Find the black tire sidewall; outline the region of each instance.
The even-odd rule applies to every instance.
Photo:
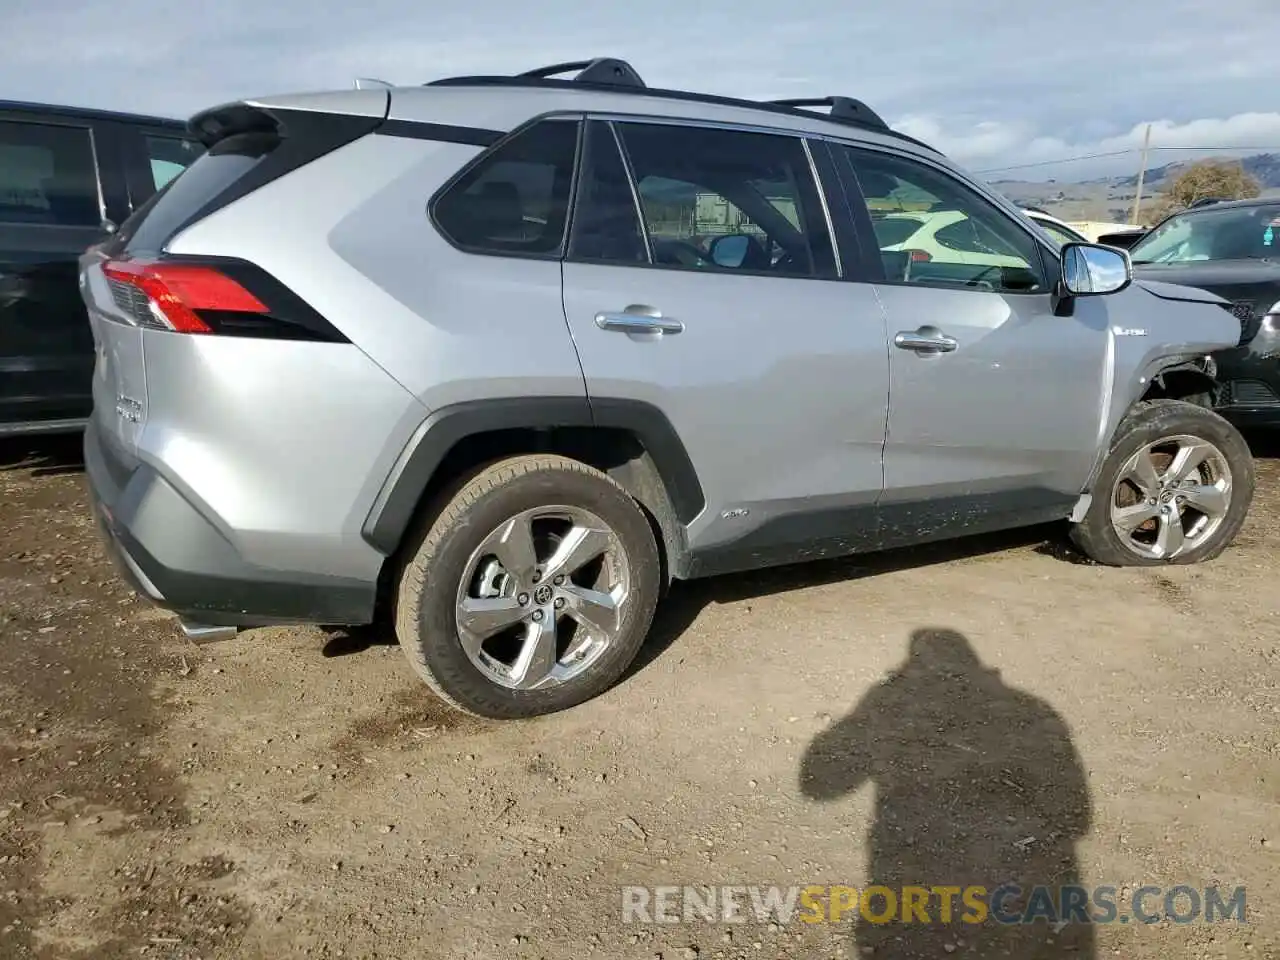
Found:
[[[1235,538],[1247,517],[1254,489],[1254,463],[1248,444],[1236,428],[1213,411],[1189,403],[1176,401],[1155,401],[1145,405],[1126,418],[1093,486],[1093,499],[1087,517],[1080,526],[1076,542],[1096,560],[1114,565],[1155,566],[1196,563],[1219,555]],[[1195,436],[1213,443],[1226,457],[1232,476],[1232,495],[1226,519],[1210,540],[1170,559],[1147,558],[1132,552],[1111,526],[1110,509],[1115,482],[1124,463],[1139,449],[1162,438],[1180,434]]]
[[[591,699],[607,690],[633,661],[643,643],[653,617],[660,579],[657,549],[647,518],[630,497],[608,479],[579,470],[545,468],[523,473],[480,494],[439,536],[428,560],[429,566],[418,608],[415,652],[438,685],[465,709],[482,716],[497,718],[527,717],[558,711]],[[458,587],[472,553],[490,532],[521,511],[555,505],[579,507],[595,513],[616,533],[630,568],[631,596],[614,642],[585,673],[564,684],[540,690],[514,690],[495,683],[470,661],[461,645],[456,628],[456,600]]]

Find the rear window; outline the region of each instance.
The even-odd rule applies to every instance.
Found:
[[[157,253],[190,217],[245,176],[267,157],[281,141],[276,135],[261,133],[247,133],[230,137],[217,143],[187,168],[181,176],[172,178],[165,186],[131,216],[121,228],[119,239],[131,253]]]
[[[195,161],[204,151],[203,146],[193,140],[180,138],[160,136],[146,136],[145,143],[149,166],[155,190],[160,190]]]

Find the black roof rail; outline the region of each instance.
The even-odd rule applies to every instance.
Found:
[[[626,61],[615,58],[596,58],[591,60],[575,61],[554,64],[522,72],[517,77],[537,79],[546,79],[565,73],[576,72],[572,82],[602,84],[640,89],[646,88],[646,84],[635,69]]]
[[[767,101],[776,105],[793,108],[820,107],[824,106],[829,108],[828,116],[832,119],[852,122],[877,129],[889,130],[887,123],[864,103],[854,98],[842,96],[829,96],[820,98],[782,99]]]
[[[836,96],[810,99],[750,100],[719,95],[649,87],[629,63],[619,58],[600,57],[588,60],[564,62],[536,68],[514,75],[482,75],[447,77],[427,82],[426,86],[503,86],[512,87],[533,86],[566,89],[591,88],[606,92],[622,93],[767,111],[792,116],[815,117],[814,113],[804,107],[823,106],[830,108],[826,115],[818,114],[817,118],[890,136],[936,152],[929,144],[893,129],[865,103],[850,97]],[[574,74],[566,79],[562,74]]]

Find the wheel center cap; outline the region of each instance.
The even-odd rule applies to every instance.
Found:
[[[552,588],[545,584],[539,586],[534,590],[533,597],[534,603],[539,606],[545,606],[551,602],[553,594]]]
[[[1175,495],[1174,491],[1170,490],[1167,490],[1161,493],[1160,498],[1161,502],[1168,503],[1172,501]]]

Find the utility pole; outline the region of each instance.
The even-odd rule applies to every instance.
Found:
[[[1131,222],[1137,225],[1139,214],[1147,165],[1151,134],[1151,123],[1146,126],[1140,164],[1132,213]]]

